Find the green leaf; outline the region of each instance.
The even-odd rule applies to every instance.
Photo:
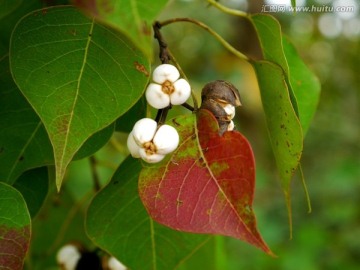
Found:
[[[17,87],[12,78],[9,68],[9,59],[7,54],[0,54],[4,56],[0,60],[0,96],[0,181],[12,184],[25,171],[34,168],[47,165],[54,164],[54,157],[51,144],[45,129],[40,119],[26,100]],[[114,123],[108,127],[96,133],[89,138],[75,155],[73,159],[80,159],[88,156],[94,153],[102,147],[110,138],[114,130]]]
[[[0,154],[0,181],[13,184],[18,177],[25,171],[31,168],[55,163],[53,162],[53,151],[47,134],[40,120],[14,83],[9,68],[9,58],[5,54],[0,61]]]
[[[4,183],[0,183],[0,261],[0,269],[6,269],[19,270],[23,269],[23,264],[30,242],[31,229],[30,216],[24,199],[19,191]]]
[[[288,85],[288,89],[293,108],[298,115],[298,106],[296,97],[293,91],[292,86],[290,82],[290,75],[288,63],[283,49],[281,27],[280,23],[276,20],[273,16],[265,14],[258,14],[250,16],[250,19],[253,24],[258,35],[263,54],[264,59],[277,64],[283,69],[285,75],[285,79]]]
[[[160,12],[165,6],[169,0],[130,0],[132,1],[124,0],[110,0],[105,2],[101,0],[86,1],[82,0],[74,0],[73,2],[88,13],[96,17],[96,19],[113,27],[119,30],[127,36],[148,58],[152,59],[152,24]]]
[[[168,124],[175,126],[180,138],[179,146],[174,152],[159,163],[146,164],[140,174],[139,181],[139,195],[149,215],[156,221],[177,230],[196,233],[218,234],[237,238],[257,247],[270,255],[274,255],[261,236],[257,228],[256,220],[252,205],[255,187],[255,162],[252,149],[246,138],[238,131],[225,132],[221,137],[219,133],[219,125],[214,115],[206,109],[201,109],[192,115],[183,115],[168,121]]]
[[[0,13],[0,19],[1,19],[7,15],[11,13],[21,4],[22,0],[14,0],[10,1],[6,0],[0,0],[0,4],[1,8]]]
[[[299,164],[303,148],[303,139],[301,125],[292,106],[283,71],[278,65],[265,61],[253,62],[259,84],[261,96],[271,143],[281,180],[282,188],[287,199],[288,209],[290,209],[290,181]]]
[[[84,203],[87,203],[89,198],[82,199],[81,201],[75,201],[65,184],[60,193],[58,193],[53,185],[50,189],[51,190],[43,206],[33,222],[33,232],[29,257],[31,258],[31,266],[29,269],[39,270],[48,269],[57,269],[55,256],[58,250],[65,244],[73,241],[81,243],[90,248],[90,242],[85,234],[84,225]]]
[[[110,139],[115,129],[115,122],[107,127],[100,131],[92,135],[81,147],[77,152],[73,158],[75,160],[77,160],[82,159],[91,155],[104,146]]]
[[[56,171],[56,183],[59,190],[67,166],[81,146],[91,135],[109,125],[135,104],[142,94],[149,78],[137,67],[142,66],[145,70],[149,68],[148,60],[138,51],[130,45],[128,40],[114,31],[96,23],[83,15],[73,7],[53,7],[32,12],[20,20],[13,32],[10,50],[10,66],[15,81],[22,92],[40,117],[48,133],[53,146]]]
[[[41,1],[37,0],[0,0],[0,41],[4,46],[8,48],[10,40],[11,33],[13,29],[20,18],[21,19],[25,15],[31,11],[42,7]]]
[[[283,37],[282,41],[285,54],[288,62],[290,74],[290,81],[295,95],[297,99],[299,112],[299,116],[304,136],[308,130],[316,110],[319,101],[321,88],[320,82],[313,72],[308,68],[298,54],[295,48],[287,38]]]
[[[131,132],[135,123],[140,119],[146,117],[147,103],[146,98],[142,97],[133,107],[118,119],[116,121],[116,131],[122,132],[129,133]]]
[[[296,7],[296,0],[291,0],[291,3],[292,7]]]
[[[48,192],[49,184],[49,180],[47,166],[27,171],[20,176],[14,184],[13,187],[20,191],[26,202],[32,220],[36,215],[42,206]]]
[[[90,238],[100,247],[116,257],[131,269],[142,269],[163,270],[173,269],[192,254],[210,238],[205,235],[198,235],[178,232],[158,224],[149,217],[140,200],[138,194],[137,180],[142,167],[139,161],[129,158],[123,162],[114,175],[111,181],[93,200],[88,210],[86,222],[87,231]],[[107,220],[106,226],[100,221]]]
[[[201,269],[212,270],[229,269],[228,264],[221,264],[221,265],[217,263],[217,256],[216,252],[217,246],[216,238],[219,237],[223,237],[221,236],[214,236],[216,237],[211,237],[211,239],[205,244],[192,256],[177,268],[175,269],[178,270],[182,270]],[[221,251],[226,252],[226,248]]]

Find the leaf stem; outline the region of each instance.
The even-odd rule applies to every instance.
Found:
[[[91,171],[94,187],[94,191],[97,192],[101,189],[100,180],[99,181],[99,176],[96,169],[97,164],[97,160],[96,160],[95,156],[90,156],[89,158]]]
[[[299,164],[299,169],[301,180],[305,195],[308,207],[308,213],[311,213],[312,211],[311,201],[310,197],[305,180],[301,164]]]
[[[292,213],[291,200],[290,194],[290,190],[289,190],[284,191],[284,192],[286,203],[287,210],[288,214],[289,232],[289,237],[290,241],[292,239],[293,231]]]
[[[168,112],[171,108],[171,105],[167,107],[162,109],[159,109],[156,116],[155,120],[158,124],[158,128],[159,127],[165,123]]]
[[[225,13],[232,15],[238,16],[246,18],[249,18],[249,14],[243,11],[229,8],[221,4],[214,0],[207,0],[207,2],[211,5],[212,5]]]
[[[191,105],[187,103],[184,103],[180,105],[182,105],[182,106],[193,112],[195,111],[195,108],[191,106]]]
[[[161,28],[162,27],[171,24],[179,22],[187,22],[192,23],[202,28],[208,32],[212,35],[230,52],[239,58],[246,61],[250,61],[250,60],[247,56],[240,52],[231,45],[215,31],[207,25],[201,22],[191,18],[172,18],[174,19],[169,19],[161,22],[157,22]]]
[[[186,75],[182,69],[180,65],[170,50],[168,48],[168,52],[171,58],[175,65],[178,69],[181,75],[185,80],[189,81],[189,80]],[[191,96],[194,106],[192,109],[188,108],[189,109],[192,111],[196,111],[198,108],[198,102],[195,94],[193,90],[191,88]]]
[[[154,34],[154,38],[157,39],[159,46],[159,57],[162,63],[163,64],[167,64],[171,61],[171,57],[169,52],[167,48],[167,44],[162,36],[161,32],[160,31],[161,26],[157,20],[153,25]]]
[[[167,44],[160,31],[162,25],[160,22],[156,21],[153,25],[154,33],[154,38],[158,40],[159,46],[159,57],[162,63],[162,64],[169,63],[170,61],[174,62],[175,65],[179,71],[183,78],[184,78],[188,81],[189,81],[186,76],[181,67],[171,52],[168,48]],[[191,89],[191,94],[194,105],[194,108],[197,109],[198,107],[198,103],[195,95]]]

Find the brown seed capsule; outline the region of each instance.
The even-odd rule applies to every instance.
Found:
[[[218,80],[206,84],[202,90],[202,103],[200,108],[209,110],[214,115],[218,122],[219,126],[219,134],[222,135],[226,131],[227,131],[232,118],[235,115],[230,115],[226,112],[225,107],[229,104],[236,107],[241,105],[240,99],[240,95],[236,87],[230,83],[222,80]]]
[[[225,106],[226,104],[230,104],[236,107],[241,105],[240,96],[238,89],[232,84],[228,82],[221,80],[217,80],[206,84],[202,90],[202,101],[209,99],[212,99]]]
[[[203,101],[200,108],[209,110],[215,117],[216,118],[219,125],[219,135],[221,136],[228,128],[229,123],[230,125],[231,120],[228,115],[220,104],[214,100],[210,99],[208,99]]]

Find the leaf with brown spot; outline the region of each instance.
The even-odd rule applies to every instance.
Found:
[[[35,11],[22,18],[17,25],[12,36],[10,51],[10,66],[16,84],[39,116],[48,134],[53,147],[56,170],[56,183],[59,190],[67,167],[74,156],[87,139],[95,133],[107,127],[134,105],[142,95],[148,78],[134,68],[133,63],[137,62],[149,69],[149,63],[142,53],[131,45],[130,41],[116,31],[96,23],[84,15],[78,10],[71,6],[48,7],[46,15]]]
[[[31,226],[30,216],[24,199],[19,191],[8,185],[0,182],[0,257],[0,269],[4,269],[19,270],[23,269],[24,260],[30,244]]]
[[[145,165],[139,177],[139,193],[145,207],[153,219],[176,230],[199,233],[219,234],[229,236],[243,240],[263,250],[269,254],[273,254],[257,231],[256,220],[252,207],[255,183],[255,163],[253,153],[250,144],[242,134],[237,131],[225,132],[222,137],[218,135],[219,127],[215,118],[209,111],[201,109],[197,115],[197,121],[195,115],[176,118],[177,128],[180,138],[180,143],[178,148],[174,153],[161,163],[150,165]]]

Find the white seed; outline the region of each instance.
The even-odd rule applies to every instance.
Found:
[[[148,163],[156,163],[161,161],[165,156],[166,155],[155,153],[149,154],[146,150],[145,148],[140,148],[139,153],[141,158]]]
[[[151,106],[157,109],[161,109],[166,107],[170,105],[170,99],[169,95],[163,92],[162,89],[162,85],[161,85],[154,83],[150,83],[147,88],[145,93],[147,101]]]
[[[230,131],[234,130],[235,126],[233,121],[231,120],[227,128],[228,131]]]
[[[228,104],[223,107],[228,116],[230,116],[230,119],[233,119],[235,115],[235,107],[233,105],[229,104]]]
[[[191,88],[189,83],[184,79],[180,79],[175,82],[174,83],[175,92],[171,94],[170,97],[171,104],[176,105],[180,105],[186,102],[190,96],[191,94]]]
[[[136,144],[140,147],[145,143],[151,141],[153,138],[157,129],[157,122],[152,119],[148,118],[144,118],[139,120],[134,124],[133,131],[132,130],[134,141],[135,139]]]
[[[76,246],[69,244],[64,246],[58,251],[56,256],[57,262],[64,270],[75,270],[76,266],[78,262],[81,257],[81,254]]]
[[[173,152],[177,147],[179,143],[179,136],[175,128],[171,126],[167,125],[162,125],[158,130],[155,135],[153,141],[157,149],[157,153],[160,154],[164,155]]]
[[[127,142],[127,146],[129,150],[132,157],[136,158],[140,158],[140,156],[139,152],[140,148],[139,146],[135,141],[133,136],[133,132],[131,132],[128,137]]]
[[[126,270],[127,268],[118,260],[114,257],[110,257],[108,261],[108,269],[111,270]]]
[[[175,82],[180,76],[180,74],[178,70],[175,66],[168,64],[162,64],[155,68],[153,72],[153,81],[159,84],[163,84],[166,81]]]

